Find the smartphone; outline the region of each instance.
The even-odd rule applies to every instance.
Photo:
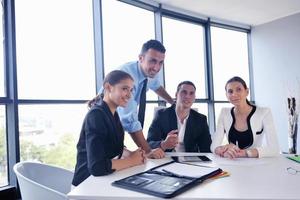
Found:
[[[212,160],[206,156],[202,155],[200,156],[181,156],[183,157],[179,159],[180,161],[185,162],[211,162]]]

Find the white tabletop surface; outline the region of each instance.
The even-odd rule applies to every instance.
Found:
[[[225,171],[230,173],[229,177],[208,180],[177,196],[173,199],[223,200],[235,199],[248,200],[257,199],[264,200],[287,200],[296,199],[300,200],[300,173],[292,175],[287,172],[286,167],[292,167],[300,171],[300,164],[285,158],[284,155],[274,158],[247,159],[247,158],[232,160],[221,158],[212,154],[206,154],[214,161],[207,165],[219,167]],[[145,194],[132,191],[112,186],[112,182],[146,170],[171,160],[167,157],[163,159],[157,160],[149,159],[146,164],[119,171],[110,175],[98,177],[91,176],[70,192],[67,196],[71,199],[78,199],[87,200],[98,199],[104,200],[121,199],[128,200],[159,199],[159,198]]]

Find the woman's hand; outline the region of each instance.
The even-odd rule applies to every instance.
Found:
[[[227,145],[219,146],[215,149],[215,154],[220,155],[218,156],[224,157],[225,152],[227,152],[230,147],[231,149],[233,144],[225,144]]]
[[[239,152],[241,151],[238,146],[234,145],[230,145],[226,151],[227,152],[224,152],[223,156],[226,158],[233,159],[239,157]]]
[[[130,153],[129,158],[130,158],[133,165],[133,166],[138,165],[144,164],[146,161],[146,156],[145,151],[140,148],[138,148],[138,149]]]
[[[246,152],[244,151],[246,150],[241,150],[238,146],[231,143],[229,144],[217,147],[215,150],[215,153],[220,156],[223,157],[230,158],[228,159],[233,159],[239,157],[245,157]]]

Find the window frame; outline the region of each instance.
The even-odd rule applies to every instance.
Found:
[[[13,171],[13,167],[15,163],[19,162],[20,158],[19,139],[19,123],[18,106],[22,104],[72,104],[85,103],[87,99],[78,99],[70,100],[56,99],[52,100],[44,99],[34,99],[30,100],[26,99],[18,99],[17,84],[16,42],[15,27],[15,0],[2,0],[3,6],[4,28],[3,28],[5,40],[4,43],[4,66],[6,97],[0,97],[0,104],[6,106],[6,121],[7,125],[6,130],[7,137],[8,173],[8,187],[0,187],[0,192],[4,191],[11,186],[17,188],[17,181]],[[215,128],[215,114],[214,105],[217,103],[228,103],[228,101],[215,101],[213,95],[213,81],[212,70],[211,49],[210,26],[216,26],[233,30],[246,32],[248,36],[249,80],[250,84],[250,88],[253,88],[252,58],[251,51],[251,28],[239,27],[224,23],[215,22],[208,18],[200,18],[163,7],[159,4],[154,2],[150,3],[146,3],[141,1],[127,0],[120,0],[121,2],[154,12],[155,39],[163,42],[162,27],[162,16],[170,17],[175,19],[203,25],[204,26],[205,58],[205,77],[207,98],[203,99],[196,99],[196,103],[206,103],[208,107],[208,119],[211,133],[213,133]],[[94,48],[95,70],[96,72],[95,79],[96,88],[95,95],[101,87],[104,75],[103,52],[103,44],[101,6],[101,0],[93,0],[93,15],[94,37]],[[147,101],[147,103],[153,103],[159,106],[167,104],[160,98],[156,101]],[[164,79],[165,81],[164,67],[162,69],[161,81],[165,86]],[[250,90],[251,96],[250,101],[254,102],[254,93]]]

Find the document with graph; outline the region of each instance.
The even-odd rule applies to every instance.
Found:
[[[111,184],[114,186],[120,187],[131,190],[144,193],[155,196],[165,198],[171,198],[201,183],[207,179],[217,175],[223,171],[219,168],[213,167],[203,167],[196,165],[185,163],[181,163],[173,161],[153,168],[144,172],[133,175],[114,182]]]

